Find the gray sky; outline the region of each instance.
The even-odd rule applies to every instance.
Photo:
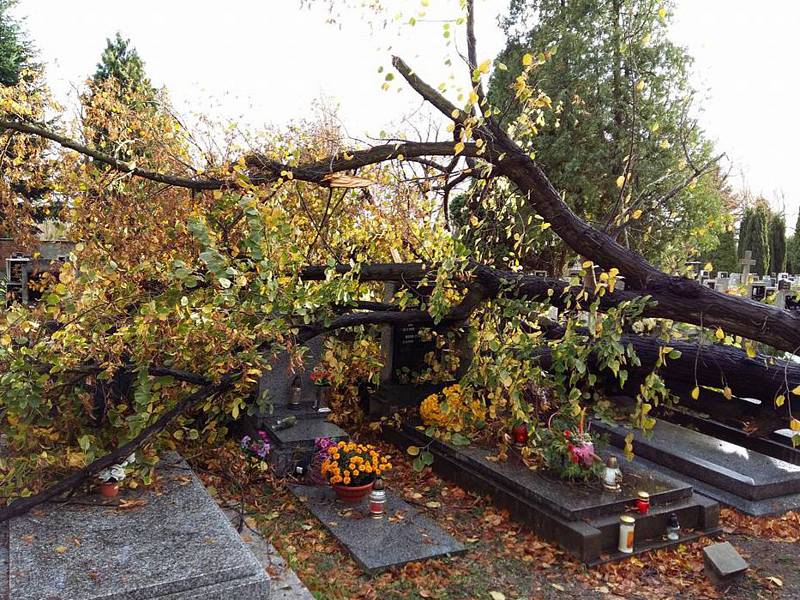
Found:
[[[376,72],[379,66],[388,67],[391,51],[402,56],[434,85],[447,80],[450,73],[441,58],[455,49],[446,47],[440,17],[454,14],[454,0],[430,0],[430,9],[415,1],[387,0],[383,3],[401,6],[407,16],[424,9],[428,14],[413,28],[372,28],[361,10],[343,15],[341,27],[325,23],[325,10],[301,10],[296,0],[229,0],[224,3],[207,0],[138,0],[134,3],[111,0],[22,0],[15,12],[22,17],[48,68],[48,78],[59,100],[74,108],[75,89],[93,72],[107,38],[118,30],[135,44],[155,85],[166,85],[178,109],[184,113],[203,111],[250,126],[277,125],[312,116],[312,103],[320,98],[338,106],[341,119],[351,136],[376,135],[419,109],[420,103],[416,94],[395,84],[389,91],[380,90],[384,77]],[[785,206],[791,229],[800,206],[800,180],[794,172],[800,128],[797,109],[799,88],[797,59],[800,55],[800,2],[789,0],[678,0],[672,37],[695,56],[696,85],[704,94],[699,118],[704,127],[733,160],[736,187],[744,185],[770,199],[776,209]],[[494,57],[504,41],[496,20],[507,5],[507,0],[477,0],[479,60]],[[462,36],[455,36],[458,48],[464,49]],[[465,70],[455,61],[457,78]]]

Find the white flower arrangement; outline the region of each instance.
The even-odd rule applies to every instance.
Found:
[[[105,483],[117,483],[125,479],[126,475],[126,467],[134,462],[135,462],[135,453],[132,453],[126,460],[119,464],[115,464],[107,468],[100,471],[97,475],[98,479]]]

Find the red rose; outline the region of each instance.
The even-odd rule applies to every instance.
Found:
[[[569,430],[565,430],[564,433],[565,438],[569,439],[571,435],[570,431]]]

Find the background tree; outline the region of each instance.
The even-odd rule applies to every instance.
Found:
[[[787,238],[787,270],[792,273],[796,273],[800,268],[800,236],[798,236],[798,231],[800,231],[800,214],[799,212],[795,225],[794,233]]]
[[[770,273],[780,273],[785,271],[787,262],[786,249],[787,245],[786,238],[786,227],[785,218],[782,214],[772,213],[769,223]]]
[[[752,252],[752,257],[756,262],[752,268],[753,272],[763,275],[767,274],[770,264],[769,224],[771,219],[771,212],[767,203],[763,198],[758,198],[753,206],[746,208],[740,226],[738,249],[739,256],[743,257],[745,252],[749,250]]]
[[[141,157],[146,153],[148,144],[143,141],[144,135],[136,135],[143,130],[136,123],[149,124],[151,115],[158,111],[162,102],[146,74],[144,63],[129,39],[124,39],[118,31],[113,38],[108,38],[95,72],[88,82],[88,90],[82,96],[84,126],[95,147],[121,160],[130,161]],[[126,119],[119,119],[115,115],[122,106]]]
[[[538,130],[528,147],[570,207],[588,221],[615,234],[623,243],[665,268],[674,269],[688,255],[715,247],[718,235],[727,229],[721,181],[706,173],[713,148],[688,113],[693,92],[689,82],[690,55],[669,40],[670,4],[654,0],[611,0],[603,3],[592,0],[512,0],[508,16],[502,24],[510,40],[498,59],[509,67],[495,72],[491,80],[490,98],[509,121],[514,118],[515,83],[523,67],[520,59],[530,48],[540,52],[551,48],[553,56],[538,67],[533,75],[537,84],[552,101],[552,116],[528,115]],[[538,253],[559,273],[568,251],[548,233],[537,236]],[[509,223],[498,213],[502,228]]]
[[[10,12],[18,0],[0,0],[0,85],[12,86],[18,83],[24,70],[36,67],[35,61],[35,52],[31,43],[22,29],[20,23],[11,16]]]
[[[737,255],[737,246],[735,236],[735,228],[731,226],[723,232],[719,234],[717,247],[706,254],[706,261],[711,263],[714,270],[719,271],[736,272],[739,266],[739,259]]]
[[[22,247],[32,248],[39,230],[38,224],[56,215],[61,205],[61,200],[53,191],[52,179],[57,175],[58,163],[43,152],[45,145],[35,140],[0,135],[3,150],[0,154],[0,171],[4,176],[0,189],[0,235],[14,236]],[[34,123],[47,122],[51,102],[41,65],[36,62],[36,52],[20,22],[10,14],[17,0],[0,0],[0,117]],[[49,125],[53,126],[56,122],[50,117]],[[11,167],[22,164],[22,169]]]

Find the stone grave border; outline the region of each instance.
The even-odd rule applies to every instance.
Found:
[[[424,447],[434,455],[433,469],[444,478],[462,487],[492,498],[495,504],[508,510],[510,514],[544,540],[556,544],[589,566],[620,560],[649,551],[689,542],[704,536],[715,536],[721,531],[719,524],[719,505],[709,498],[693,493],[690,497],[665,505],[654,505],[647,517],[637,519],[636,532],[638,541],[632,554],[624,554],[616,550],[618,536],[619,514],[610,514],[589,519],[568,519],[542,503],[534,500],[509,479],[494,477],[475,467],[475,461],[469,460],[455,448],[434,440],[408,424],[398,428],[384,428],[383,436],[403,451],[411,445]],[[661,538],[671,512],[677,512],[685,531],[678,541],[668,541]],[[652,470],[652,465],[645,461],[640,461],[640,466]]]

